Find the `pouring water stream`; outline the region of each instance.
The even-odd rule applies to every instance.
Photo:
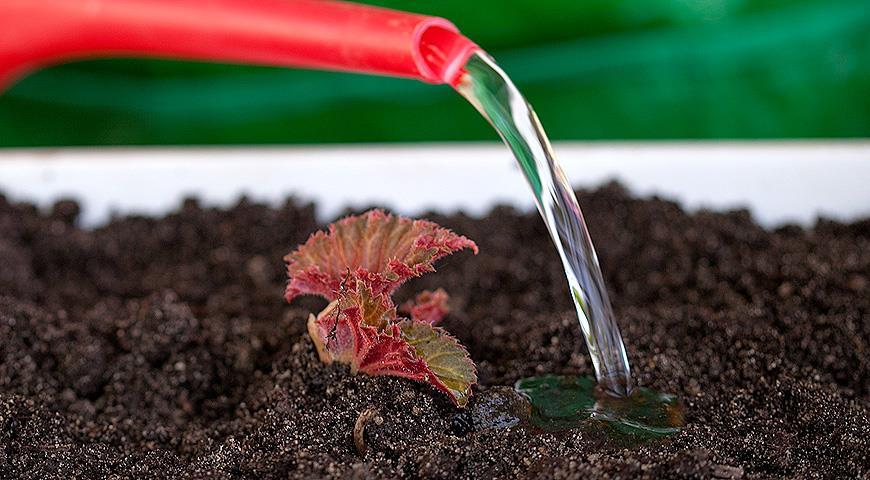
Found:
[[[455,87],[493,126],[513,153],[534,195],[537,208],[543,218],[562,261],[573,301],[595,371],[599,386],[612,395],[627,397],[632,391],[630,367],[619,329],[614,316],[595,251],[576,197],[553,151],[549,141],[533,109],[506,75],[491,58],[480,50],[470,56],[465,66],[466,72]]]

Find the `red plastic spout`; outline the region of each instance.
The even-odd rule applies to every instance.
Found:
[[[477,47],[445,19],[344,2],[323,0],[0,0],[0,88],[38,67],[69,60],[100,57],[156,57],[336,70],[415,78],[426,82],[456,84],[461,66]]]

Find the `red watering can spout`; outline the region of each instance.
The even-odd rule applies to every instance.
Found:
[[[142,56],[337,70],[414,78],[431,83],[456,83],[462,65],[477,47],[445,19],[337,1],[317,0],[1,0],[0,5],[0,89],[31,70],[54,63],[82,58]]]

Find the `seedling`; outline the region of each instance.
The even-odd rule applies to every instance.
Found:
[[[474,242],[430,221],[410,219],[385,213],[380,210],[372,210],[360,215],[347,217],[329,226],[329,232],[318,231],[296,250],[285,257],[289,280],[285,294],[288,303],[301,294],[319,295],[332,302],[317,315],[309,315],[308,330],[322,362],[349,364],[352,373],[362,372],[371,375],[393,375],[427,383],[447,394],[458,407],[465,405],[477,380],[475,367],[464,347],[438,324],[448,312],[448,295],[444,290],[424,291],[400,308],[408,317],[399,316],[391,294],[406,280],[434,271],[434,261],[466,248],[478,253]]]

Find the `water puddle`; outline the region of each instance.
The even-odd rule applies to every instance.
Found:
[[[531,402],[530,424],[544,431],[553,432],[574,429],[608,432],[608,437],[625,440],[632,443],[660,439],[678,432],[683,423],[683,409],[676,397],[636,386],[629,395],[624,397],[613,396],[598,387],[596,380],[590,377],[560,376],[549,375],[518,380],[514,388]]]

